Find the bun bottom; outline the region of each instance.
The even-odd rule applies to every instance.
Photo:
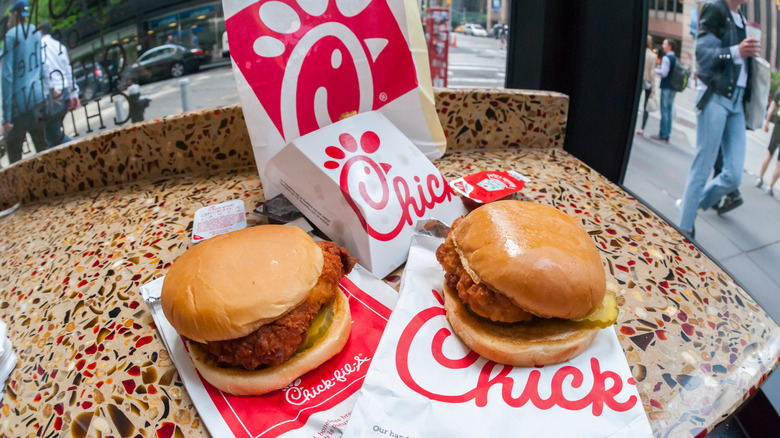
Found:
[[[337,290],[335,298],[331,306],[334,312],[333,320],[326,335],[310,348],[302,352],[294,354],[288,361],[276,366],[259,370],[251,371],[236,367],[224,368],[205,363],[206,353],[194,342],[186,341],[190,356],[196,368],[205,380],[221,391],[236,395],[261,395],[284,387],[291,383],[300,376],[316,368],[340,352],[346,344],[351,330],[351,316],[348,299],[341,290]]]
[[[459,297],[456,291],[444,285],[444,305],[447,318],[457,336],[471,349],[482,356],[495,362],[515,366],[528,367],[561,363],[577,356],[589,346],[598,333],[599,328],[584,328],[575,322],[557,318],[549,319],[537,318],[529,322],[512,324],[496,322],[477,316],[471,312]]]

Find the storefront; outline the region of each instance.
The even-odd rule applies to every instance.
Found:
[[[177,43],[189,48],[201,48],[204,52],[206,60],[213,60],[221,56],[221,36],[225,29],[224,20],[221,3],[215,3],[194,8],[175,11],[164,14],[143,22],[143,33],[146,37],[146,49],[167,43]]]
[[[222,34],[225,30],[224,18],[221,3],[212,1],[181,2],[167,2],[160,7],[159,2],[145,1],[133,2],[123,1],[101,14],[93,10],[82,11],[74,6],[73,13],[77,16],[76,25],[58,30],[68,42],[71,60],[77,63],[83,61],[89,64],[94,60],[104,65],[107,69],[116,68],[133,63],[144,52],[154,47],[167,43],[179,44],[189,48],[199,48],[203,50],[204,62],[210,62],[221,57]]]

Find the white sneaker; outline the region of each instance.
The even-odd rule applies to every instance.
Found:
[[[682,200],[683,199],[679,198],[675,201],[675,204],[678,209],[681,208]]]
[[[756,187],[761,188],[763,184],[763,182],[762,178],[757,178],[757,180],[755,184]]]
[[[766,190],[766,194],[770,195],[768,196],[773,196],[773,189],[772,187],[768,187]]]

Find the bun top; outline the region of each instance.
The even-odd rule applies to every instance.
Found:
[[[606,278],[599,254],[590,236],[576,220],[553,207],[534,203],[509,200],[493,202],[477,208],[453,226],[452,237],[463,264],[473,278],[508,296],[516,305],[537,316],[576,319],[584,317],[600,304],[606,291]]]
[[[161,303],[165,316],[178,333],[198,342],[234,339],[248,335],[303,302],[319,279],[323,268],[324,258],[321,249],[308,234],[295,226],[275,225],[261,225],[213,237],[189,249],[175,261],[164,280],[161,296]]]

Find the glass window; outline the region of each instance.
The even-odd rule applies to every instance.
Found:
[[[159,48],[155,48],[150,50],[142,55],[138,60],[140,62],[145,62],[162,54],[163,49]]]

